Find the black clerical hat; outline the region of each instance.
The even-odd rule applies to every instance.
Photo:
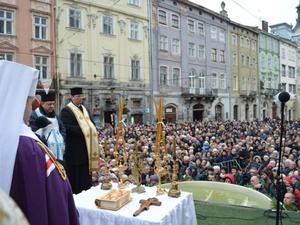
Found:
[[[49,93],[47,94],[42,94],[41,97],[41,101],[44,102],[51,101],[55,101],[55,94],[53,93]]]
[[[71,91],[71,95],[74,95],[72,96],[76,95],[83,94],[82,89],[81,87],[75,87],[70,89]]]

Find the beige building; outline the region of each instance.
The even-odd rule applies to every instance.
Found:
[[[252,120],[258,118],[258,106],[260,99],[259,100],[258,81],[258,71],[257,67],[258,57],[258,32],[248,27],[231,21],[229,24],[229,37],[230,59],[230,89],[230,101],[231,119],[238,120]]]
[[[57,2],[56,11],[57,31],[56,35],[57,61],[57,70],[59,77],[60,107],[64,106],[68,103],[71,87],[80,86],[84,88],[85,105],[93,113],[95,120],[102,124],[111,122],[112,114],[118,115],[118,100],[126,98],[127,118],[131,123],[144,123],[148,121],[151,98],[149,76],[149,34],[148,5],[147,1],[137,0],[111,1],[112,0],[91,1],[85,0],[77,1],[63,0]]]
[[[54,92],[56,87],[55,77],[56,79],[55,62],[54,23],[54,0],[24,1],[26,0],[0,0],[0,58],[3,59],[20,63],[37,68],[40,72],[40,82],[38,88],[38,92],[45,92],[41,83],[45,83],[51,84],[48,91]]]
[[[286,39],[280,38],[280,68],[277,69],[280,71],[281,87],[281,91],[287,91],[290,95],[290,100],[286,104],[284,111],[285,119],[288,120],[298,120],[298,109],[299,105],[296,98],[297,79],[296,75],[297,61],[296,63],[297,53],[297,44],[293,42]],[[280,116],[280,102],[276,102],[279,107],[277,107],[277,112]]]

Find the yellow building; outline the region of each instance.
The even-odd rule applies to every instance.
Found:
[[[117,115],[118,103],[118,99],[126,99],[127,116],[132,123],[140,123],[147,122],[148,116],[146,109],[150,107],[151,97],[149,77],[149,36],[148,1],[136,0],[113,1],[109,0],[94,1],[82,0],[64,0],[57,1],[56,10],[56,27],[57,73],[59,78],[60,108],[66,105],[68,102],[71,87],[78,86],[83,87],[85,100],[84,104],[89,109],[94,116],[94,119],[103,125],[103,123],[111,123],[112,114]]]
[[[231,21],[229,24],[229,37],[230,59],[230,74],[231,80],[230,91],[231,95],[230,100],[232,120],[248,120],[257,119],[259,116],[258,107],[259,101],[258,76],[257,61],[258,63],[258,32],[246,26]]]

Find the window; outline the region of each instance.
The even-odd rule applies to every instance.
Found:
[[[250,50],[250,40],[248,39],[246,39],[246,48],[249,48]]]
[[[196,88],[196,82],[195,81],[196,77],[196,73],[194,69],[191,69],[189,72],[189,88]]]
[[[197,34],[200,35],[204,35],[205,34],[204,25],[203,23],[199,22],[198,21],[197,28]]]
[[[240,37],[240,47],[245,47],[245,41],[244,37]]]
[[[217,74],[215,73],[213,73],[211,77],[211,84],[213,89],[219,88],[218,87],[217,78]]]
[[[159,10],[159,23],[162,24],[166,25],[167,24],[166,13],[165,11]]]
[[[205,46],[203,45],[199,45],[198,48],[198,57],[202,59],[205,59]]]
[[[114,77],[114,57],[110,56],[104,56],[104,78],[109,79],[113,79]]]
[[[257,81],[255,77],[253,79],[253,91],[257,91]]]
[[[13,54],[11,53],[0,53],[0,60],[14,61],[13,60]]]
[[[160,66],[160,85],[167,85],[167,67],[165,66]]]
[[[224,50],[220,50],[220,61],[221,63],[225,63],[225,51]]]
[[[288,76],[291,78],[295,78],[295,67],[288,66]]]
[[[70,56],[70,75],[73,77],[81,77],[82,75],[82,54],[80,53],[71,53]]]
[[[189,19],[188,22],[188,31],[194,33],[195,32],[195,28],[194,21]]]
[[[205,76],[203,70],[201,73],[200,71],[199,78],[199,84],[200,94],[205,94]]]
[[[248,55],[246,58],[246,65],[249,66],[250,66],[250,57]]]
[[[216,41],[217,37],[217,29],[213,27],[211,29],[211,39],[215,39]]]
[[[284,76],[285,78],[286,74],[286,65],[281,64],[283,65],[281,66],[282,76]]]
[[[12,11],[0,10],[0,34],[5,34],[9,35],[13,34],[14,15],[14,13]]]
[[[131,62],[131,79],[134,80],[140,80],[140,60],[136,59],[132,59]]]
[[[178,15],[172,14],[172,27],[177,28],[179,28],[179,19]]]
[[[243,66],[244,68],[245,64],[245,56],[243,55],[241,55],[241,66]]]
[[[130,38],[135,40],[139,40],[139,24],[136,22],[130,22]]]
[[[189,43],[188,46],[188,56],[195,57],[195,44],[193,43]]]
[[[79,29],[83,28],[82,27],[81,14],[82,14],[80,10],[73,9],[69,9],[69,27]]]
[[[235,74],[232,78],[232,89],[234,90],[238,90],[237,80],[238,80],[236,75]]]
[[[35,67],[38,71],[39,69],[39,79],[47,79],[48,77],[48,72],[49,68],[48,57],[42,56],[35,56]]]
[[[282,54],[281,54],[283,59],[287,58],[286,57],[286,53],[284,48],[282,48]]]
[[[265,55],[260,56],[262,57],[261,60],[261,64],[262,68],[266,68],[266,62]]]
[[[139,0],[129,0],[129,4],[137,6],[139,6]]]
[[[180,43],[178,39],[172,39],[172,53],[176,54],[180,54]]]
[[[252,41],[252,50],[255,51],[256,51],[256,41]]]
[[[292,84],[289,84],[289,92],[293,94],[297,93],[296,92],[296,85]]]
[[[268,58],[268,69],[271,69],[272,67],[272,60],[270,56]]]
[[[167,41],[167,37],[164,36],[160,36],[159,45],[159,50],[168,51]]]
[[[261,36],[260,43],[261,41],[261,48],[265,48],[265,36]]]
[[[112,36],[113,32],[113,18],[109,16],[103,16],[103,28],[102,32],[106,34],[111,34]]]
[[[236,53],[232,53],[232,65],[237,65],[237,57]]]
[[[267,41],[267,48],[270,52],[272,49],[271,40],[268,36]]]
[[[273,52],[277,52],[278,48],[278,44],[276,40],[273,40],[273,44],[272,42],[273,46]]]
[[[254,68],[256,68],[256,64],[257,66],[256,62],[256,58],[252,58],[252,62],[251,66]]]
[[[173,68],[173,75],[172,82],[173,86],[178,87],[179,87],[180,70],[179,68]]]
[[[225,76],[226,75],[222,74],[220,76],[220,89],[225,89],[226,87]]]
[[[246,86],[245,77],[241,77],[241,90],[246,90]]]
[[[219,33],[219,41],[224,42],[225,42],[225,32],[222,30],[220,30]]]
[[[232,45],[237,45],[237,36],[233,34],[232,35],[231,41]]]
[[[215,62],[217,62],[217,49],[213,48],[211,52],[212,61]]]
[[[45,39],[43,40],[47,39],[47,28],[48,24],[47,23],[48,19],[43,17],[35,16],[34,19],[34,37],[38,39]]]

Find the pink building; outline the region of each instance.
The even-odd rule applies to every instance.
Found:
[[[55,6],[54,8],[55,0],[0,0],[0,59],[3,59],[13,61],[37,68],[40,72],[40,78],[41,82],[48,81],[52,81],[50,91],[55,92],[56,83],[52,80],[56,77],[55,64]],[[39,84],[39,90],[42,91],[43,87]]]

